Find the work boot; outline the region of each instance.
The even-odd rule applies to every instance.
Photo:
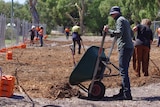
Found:
[[[131,93],[124,93],[124,100],[132,100],[132,96]]]
[[[123,93],[123,90],[121,88],[120,91],[117,95],[113,95],[113,99],[118,100],[132,100],[132,97],[130,93],[125,94],[127,93]]]
[[[115,95],[113,95],[113,99],[114,97],[115,99],[121,97],[123,97],[124,96],[123,91],[123,89],[120,89],[119,93]]]

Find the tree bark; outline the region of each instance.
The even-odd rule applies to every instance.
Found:
[[[67,12],[65,13],[67,17],[71,19],[72,22],[75,26],[76,23],[73,17]]]
[[[81,33],[83,36],[84,28],[84,22],[83,24],[84,20],[84,16],[85,8],[85,4],[84,0],[81,0],[81,7],[83,8],[80,8],[80,7],[76,2],[75,6],[77,7],[79,14],[80,21]]]
[[[158,0],[158,4],[160,8],[160,0]]]
[[[39,22],[39,16],[37,11],[35,7],[37,2],[37,0],[29,0],[30,10],[32,17],[32,22],[33,24],[37,24],[38,26]]]

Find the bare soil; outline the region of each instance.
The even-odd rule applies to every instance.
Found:
[[[6,60],[6,53],[0,53],[0,65],[2,69],[4,75],[13,75],[16,79],[14,92],[19,92],[23,91],[28,95],[33,98],[49,98],[54,100],[60,98],[70,98],[76,96],[78,96],[79,92],[79,87],[72,87],[69,83],[69,77],[72,72],[74,67],[72,54],[69,46],[72,42],[70,37],[69,40],[66,40],[65,36],[61,36],[57,37],[51,37],[44,41],[45,44],[44,47],[39,47],[39,41],[35,41],[35,43],[32,47],[28,42],[26,49],[12,49],[13,55],[13,60]],[[160,72],[158,67],[160,67],[160,48],[156,46],[157,41],[154,41],[151,48],[150,60],[149,69],[149,77],[140,76],[142,77],[136,77],[133,70],[132,66],[132,62],[131,60],[129,71],[131,86],[138,87],[160,82]],[[82,47],[82,52],[80,55],[76,53],[75,58],[76,63],[78,63],[85,53],[84,49],[87,50],[87,48],[94,45],[96,46],[100,46],[102,37],[88,37],[82,36],[84,47]],[[102,81],[107,88],[115,88],[120,86],[121,80],[120,76],[114,76],[108,77],[103,79]],[[115,46],[110,60],[116,65],[118,65],[118,58],[117,47]],[[104,45],[106,56],[108,53],[108,49],[111,47],[112,41],[108,36]],[[90,82],[88,81],[83,83],[87,88]],[[116,74],[119,72],[113,69],[111,74]],[[106,74],[109,71],[105,71]]]

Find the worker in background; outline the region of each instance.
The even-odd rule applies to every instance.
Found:
[[[40,41],[40,47],[44,46],[43,45],[43,28],[44,27],[40,26],[40,30],[38,32],[39,37]]]
[[[29,29],[30,35],[30,45],[33,45],[34,43],[35,31],[35,26],[33,26],[32,26],[30,31]]]
[[[141,67],[142,69],[143,75],[145,76],[149,76],[148,68],[149,66],[149,62],[150,52],[151,46],[153,39],[153,33],[150,27],[151,25],[151,20],[149,19],[142,19],[141,24],[135,26],[132,30],[135,32],[137,32],[137,36],[134,43],[134,47],[133,62],[133,68],[135,72],[135,75],[138,77],[142,76],[141,75]]]
[[[157,47],[159,47],[160,43],[160,27],[157,28],[157,32],[158,40]]]
[[[69,36],[70,30],[67,26],[65,29],[66,39],[69,39]]]
[[[73,48],[73,52],[75,55],[75,51],[76,43],[77,43],[79,47],[78,48],[78,54],[81,54],[81,39],[82,41],[80,31],[80,27],[79,23],[75,23],[77,24],[73,26],[72,29],[72,34]]]

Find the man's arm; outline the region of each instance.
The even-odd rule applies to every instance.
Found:
[[[122,25],[124,23],[120,20],[117,20],[116,23],[116,29],[115,30],[109,29],[108,28],[108,33],[112,35],[112,38],[114,36],[118,36],[118,37],[122,36],[123,32],[124,29]]]

